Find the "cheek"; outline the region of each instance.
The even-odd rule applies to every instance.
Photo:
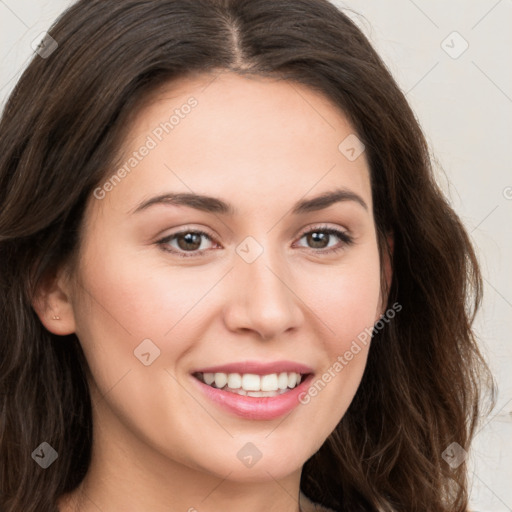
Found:
[[[364,252],[359,252],[355,258],[346,258],[346,264],[336,269],[329,269],[327,274],[317,274],[309,281],[316,293],[309,292],[307,303],[321,321],[316,323],[323,326],[317,337],[322,343],[321,350],[324,355],[321,370],[315,377],[308,391],[301,399],[304,406],[315,408],[315,416],[322,427],[326,436],[334,429],[347,410],[359,386],[365,367],[370,346],[372,329],[379,313],[380,285],[380,269],[377,245]]]
[[[106,244],[101,252],[95,251],[85,255],[81,279],[84,284],[75,305],[77,332],[92,374],[93,383],[101,395],[106,396],[105,402],[92,392],[104,422],[120,421],[140,439],[154,445],[156,439],[164,446],[172,446],[174,457],[186,459],[186,446],[176,442],[173,432],[187,433],[190,429],[190,415],[205,415],[195,402],[190,400],[175,376],[175,365],[191,345],[191,341],[199,339],[201,332],[193,317],[194,307],[212,285],[208,279],[190,279],[192,273],[172,272],[166,267],[157,268],[148,264],[143,265],[143,257],[110,252]],[[144,353],[149,353],[149,365],[144,364]]]
[[[198,267],[194,269],[182,270],[178,267],[170,268],[165,262],[165,258],[159,259],[150,254],[153,249],[145,249],[141,252],[131,251],[123,252],[121,248],[102,244],[101,251],[97,248],[91,248],[84,258],[82,276],[85,292],[85,303],[78,306],[87,313],[86,323],[90,321],[91,311],[102,320],[105,328],[121,329],[135,339],[142,337],[162,337],[198,302],[211,286],[209,276]]]
[[[377,246],[372,244],[364,251],[353,252],[339,267],[331,267],[315,273],[309,273],[308,288],[303,288],[303,296],[308,297],[305,301],[323,322],[325,326],[323,338],[328,345],[330,354],[343,350],[354,339],[367,328],[371,328],[380,314],[379,308],[380,298],[380,266]]]
[[[144,340],[151,339],[157,348],[152,350],[171,351],[170,364],[173,356],[183,350],[179,339],[174,338],[172,346],[163,346],[163,341],[172,337],[173,329],[208,289],[208,282],[187,278],[187,273],[173,272],[171,280],[164,277],[171,274],[168,268],[157,268],[146,261],[143,255],[123,253],[122,249],[103,243],[100,248],[91,246],[84,255],[81,274],[81,284],[74,302],[76,333],[82,344],[86,357],[99,385],[109,387],[129,368],[142,366],[134,353]]]

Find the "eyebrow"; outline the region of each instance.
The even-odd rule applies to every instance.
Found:
[[[146,210],[152,206],[157,205],[171,205],[184,206],[211,213],[215,213],[230,216],[236,215],[237,211],[234,206],[219,198],[191,193],[168,193],[153,197],[140,203],[131,213],[135,213]],[[358,194],[346,189],[337,189],[322,194],[312,198],[299,201],[292,207],[292,214],[296,215],[303,214],[324,209],[336,203],[341,202],[354,201],[368,211],[368,207],[366,203]]]

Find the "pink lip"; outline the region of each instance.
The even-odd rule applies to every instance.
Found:
[[[263,363],[255,361],[247,361],[243,362],[236,362],[205,368],[197,369],[190,373],[248,373],[262,375],[285,372],[294,372],[304,374],[313,373],[313,369],[303,364],[290,361],[278,361],[267,363]]]
[[[240,395],[209,386],[194,377],[191,378],[199,388],[208,398],[227,411],[247,419],[254,420],[272,420],[289,412],[300,404],[299,398],[300,394],[306,391],[313,377],[312,373],[296,387],[281,395],[261,397],[247,396]]]
[[[313,378],[313,374],[309,374],[298,386],[282,394],[271,397],[256,397],[244,396],[212,387],[202,382],[193,376],[191,378],[203,393],[216,404],[225,410],[231,413],[246,419],[255,420],[272,420],[292,411],[300,402],[298,397],[309,388],[310,383]]]

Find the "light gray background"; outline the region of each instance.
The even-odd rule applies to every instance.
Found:
[[[473,482],[472,503],[474,510],[485,512],[512,512],[512,345],[509,338],[512,328],[512,170],[509,150],[512,142],[512,0],[442,0],[332,1],[342,7],[367,35],[385,61],[409,100],[423,128],[432,151],[439,164],[439,181],[465,224],[477,248],[485,280],[485,301],[477,320],[476,329],[499,385],[498,406],[480,429],[468,459]],[[71,2],[66,0],[0,0],[0,101],[2,106],[33,52],[31,44]]]

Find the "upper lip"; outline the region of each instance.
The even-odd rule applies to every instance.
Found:
[[[252,374],[263,375],[275,373],[288,372],[286,373],[294,372],[302,374],[306,374],[313,373],[312,368],[301,363],[290,361],[258,362],[259,361],[244,361],[242,362],[233,362],[209,367],[205,367],[194,370],[192,373],[227,373]]]

